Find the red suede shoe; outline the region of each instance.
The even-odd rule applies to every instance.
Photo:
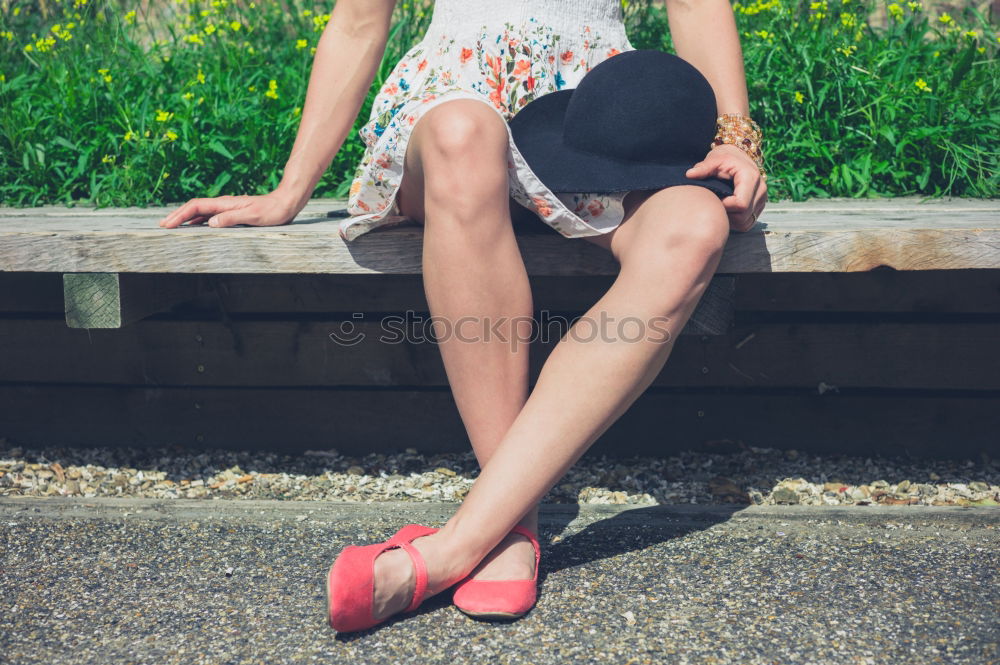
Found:
[[[535,549],[535,571],[532,579],[503,580],[476,580],[468,577],[455,587],[453,602],[458,609],[469,616],[480,619],[514,619],[522,617],[535,605],[537,598],[537,585],[540,556],[540,547],[536,534],[518,525],[511,530],[528,538]]]
[[[424,559],[411,542],[415,539],[435,533],[440,529],[414,524],[403,527],[386,542],[364,546],[347,546],[341,551],[328,572],[327,589],[328,615],[330,626],[339,632],[352,632],[366,629],[383,622],[373,618],[374,564],[376,557],[387,550],[402,548],[409,554],[415,569],[415,586],[412,601],[403,612],[412,612],[423,602],[427,587],[427,571]]]

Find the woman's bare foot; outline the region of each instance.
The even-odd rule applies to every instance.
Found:
[[[374,581],[373,618],[381,620],[406,609],[412,601],[416,579],[413,563],[408,553],[400,547],[379,554],[374,563]],[[428,586],[425,596],[427,598],[443,591],[457,582],[464,574],[461,569],[455,567],[458,558],[448,553],[435,534],[415,539],[412,544],[424,558],[428,575]]]
[[[475,570],[472,575],[472,579],[483,580],[501,580],[530,579],[534,578],[535,560],[535,554],[533,546],[527,538],[517,533],[510,533],[498,544]]]
[[[474,570],[471,577],[478,580],[500,580],[533,579],[535,571],[535,552],[531,543],[526,537],[512,532],[507,535]],[[525,519],[520,522],[521,526],[536,534],[538,530],[538,515],[536,507]]]
[[[406,609],[412,600],[415,586],[415,571],[409,554],[401,548],[394,548],[376,557],[374,564],[373,618],[381,620]],[[472,572],[475,579],[486,580],[531,579],[535,572],[535,552],[529,540],[519,534],[511,533],[486,556]],[[428,574],[428,588],[424,598],[432,596],[445,590],[461,580],[468,572],[471,562],[467,564],[465,553],[450,550],[439,533],[414,539],[412,544],[424,558]],[[537,534],[538,518],[537,507],[519,524]]]

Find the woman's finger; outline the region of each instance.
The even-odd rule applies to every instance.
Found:
[[[761,182],[755,201],[752,214],[746,218],[744,228],[741,230],[748,231],[754,227],[764,209],[767,200],[766,195],[766,184]],[[764,193],[758,193],[762,191]]]
[[[232,206],[231,197],[217,197],[215,198],[206,198],[192,199],[162,220],[159,225],[165,228],[174,228],[186,221],[202,217],[206,218],[228,209]]]

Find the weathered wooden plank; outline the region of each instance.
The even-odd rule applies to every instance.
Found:
[[[735,275],[735,309],[743,315],[750,312],[1000,313],[1000,269],[994,270],[910,271],[879,270],[857,273],[756,273]],[[220,306],[232,314],[263,313],[303,313],[428,311],[421,275],[364,274],[234,275],[203,275],[214,288],[182,307],[191,314],[202,312],[211,318]],[[605,293],[614,281],[614,276],[591,275],[570,277],[535,276],[530,279],[536,311],[585,311]],[[62,283],[60,273],[0,273],[0,312],[63,312]],[[159,279],[170,280],[176,276],[160,274]]]
[[[339,237],[336,218],[326,216],[342,209],[343,201],[312,201],[292,224],[276,227],[242,227],[213,229],[203,225],[161,229],[154,222],[171,208],[103,210],[0,209],[0,271],[200,273],[367,273],[416,274],[421,273],[422,229],[415,225],[373,231],[348,244]],[[886,266],[899,270],[985,269],[1000,267],[1000,204],[995,200],[952,199],[922,202],[918,196],[878,202],[848,199],[770,203],[752,232],[731,234],[718,273],[788,272],[856,272]],[[616,274],[618,267],[610,253],[580,238],[568,239],[552,234],[524,234],[517,236],[529,275]]]
[[[180,303],[195,299],[201,288],[201,276],[193,274],[175,275],[173,279],[165,280],[159,275],[104,273],[68,273],[63,275],[65,311],[65,320],[68,327],[89,329],[120,328],[154,313],[166,311]]]
[[[909,271],[879,270],[856,273],[791,273],[772,275],[761,273],[736,275],[736,310],[743,312],[793,312],[814,311],[818,312],[949,313],[1000,313],[1000,269],[987,270]]]
[[[397,391],[206,388],[157,388],[0,385],[0,432],[21,445],[118,446],[152,447],[179,444],[242,450],[253,449],[299,452],[309,449],[336,448],[351,455],[415,448],[428,452],[467,451],[468,440],[449,391]],[[997,455],[1000,418],[996,393],[980,397],[937,395],[846,396],[842,395],[766,395],[745,393],[709,394],[650,389],[598,440],[591,453],[620,457],[634,454],[663,455],[722,439],[741,440],[750,446],[792,448],[805,452],[866,455],[877,449],[881,454],[947,458],[976,457],[982,452]]]
[[[379,338],[397,331],[395,323],[378,315],[351,322],[348,332],[361,340],[349,346],[336,343],[331,335],[343,334],[340,320],[282,321],[233,320],[229,322],[147,320],[117,332],[68,330],[57,320],[0,320],[0,380],[45,383],[131,384],[152,386],[429,387],[448,387],[439,348],[416,319],[406,342]],[[905,323],[860,321],[738,324],[729,336],[681,336],[654,386],[678,388],[786,388],[836,392],[857,389],[927,389],[1000,390],[1000,320],[976,322]],[[533,383],[564,328],[555,325],[534,341],[530,359],[530,378]]]
[[[61,273],[31,272],[0,272],[0,313],[16,312],[21,313],[64,313],[63,281]]]

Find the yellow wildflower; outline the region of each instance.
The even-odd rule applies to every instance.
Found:
[[[302,49],[307,47],[308,45],[308,41],[304,39],[298,39],[296,42],[296,49]]]
[[[174,113],[161,110],[158,109],[156,119],[159,122],[166,122],[173,118]]]
[[[172,130],[168,130],[164,135],[165,138],[169,141],[173,141],[177,139],[179,135]]]
[[[794,97],[795,95],[795,101],[800,104],[804,102],[804,96],[801,92],[797,91],[796,91]]]
[[[273,99],[279,98],[276,92],[277,84],[276,80],[273,79],[269,81],[269,89],[264,94],[264,95]]]
[[[209,24],[205,26],[204,31],[206,34],[210,35],[214,33],[217,29],[215,25],[211,23],[209,23]]]
[[[898,22],[902,22],[903,18],[903,12],[902,8],[895,2],[888,5],[888,10],[890,15]]]
[[[102,163],[114,163],[115,159],[110,155],[105,154],[102,158]]]
[[[135,23],[136,12],[137,11],[133,10],[128,12],[124,16],[125,22],[130,25]]]
[[[330,14],[322,14],[314,17],[313,20],[314,27],[314,31],[318,32],[323,30],[328,22],[330,18]]]
[[[97,69],[98,73],[104,78],[105,82],[111,82],[112,78],[109,74],[109,69],[105,68]]]
[[[123,139],[125,141],[127,141],[134,140],[135,136],[134,132],[130,130],[124,134]]]
[[[204,84],[206,79],[204,74],[200,68],[199,68],[198,72],[196,76],[196,81],[201,84]]]
[[[922,78],[918,78],[915,82],[916,87],[921,90],[927,92],[933,91]]]
[[[183,99],[188,100],[192,99],[194,95],[189,91],[185,93],[182,96]]]
[[[229,26],[232,31],[238,31],[241,27],[241,23],[235,20],[230,22]]]
[[[947,13],[943,13],[938,17],[939,22],[944,23],[942,24],[947,24],[953,21],[953,19]]]

